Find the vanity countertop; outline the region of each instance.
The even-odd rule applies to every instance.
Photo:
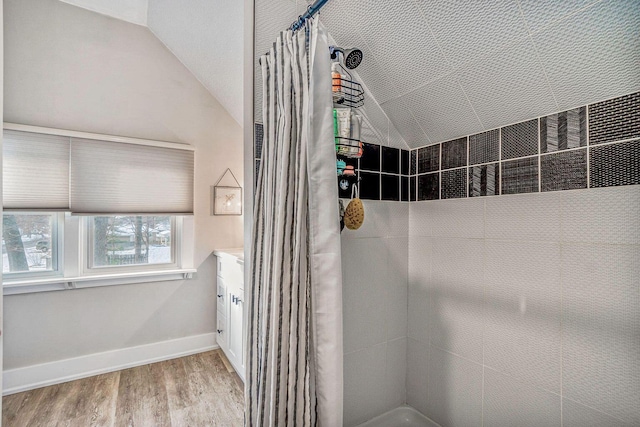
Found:
[[[242,248],[230,248],[228,249],[220,249],[214,250],[214,255],[217,256],[230,256],[234,257],[238,259],[238,261],[243,262],[244,260],[244,249]]]

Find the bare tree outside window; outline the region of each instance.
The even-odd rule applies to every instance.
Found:
[[[172,263],[171,216],[109,216],[109,217],[93,217],[93,267]]]
[[[2,248],[3,262],[3,273],[16,273],[46,271],[54,270],[53,261],[54,242],[52,241],[53,215],[3,214]]]

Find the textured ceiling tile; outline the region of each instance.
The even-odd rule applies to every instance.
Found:
[[[541,31],[533,36],[542,62],[548,75],[551,86],[561,109],[572,108],[592,102],[640,90],[640,2],[636,0],[612,0],[599,3]]]
[[[389,138],[388,145],[392,147],[400,148],[405,149],[409,148],[409,146],[395,126],[389,121]]]
[[[295,3],[296,3],[297,13],[297,15],[302,15],[306,11],[308,7],[314,1],[310,0],[289,0],[291,1]]]
[[[440,51],[421,14],[413,0],[403,0],[385,1],[367,0],[359,3],[365,5],[362,15],[352,15],[351,25],[358,25],[362,36],[371,50],[375,60],[379,64],[382,74],[381,78],[391,79],[399,91],[397,95],[407,92],[420,85],[446,74],[450,69]],[[379,97],[380,102],[387,100]]]
[[[563,19],[569,14],[598,0],[518,0],[522,8],[523,13],[529,29],[532,33],[540,30],[550,23]]]
[[[523,37],[527,34],[527,29],[516,0],[469,1],[449,0],[417,0],[436,38],[439,42],[447,58],[452,64],[455,69],[464,63],[496,51],[518,38]]]
[[[363,106],[357,110],[363,117],[361,140],[368,143],[373,143],[381,145],[388,145],[388,118],[377,103],[369,97],[365,96],[365,101]]]
[[[327,29],[336,44],[344,48],[358,47],[363,53],[363,61],[354,73],[363,81],[372,92],[378,102],[383,102],[397,96],[398,90],[395,85],[395,79],[387,78],[384,71],[374,57],[371,49],[357,30],[358,26],[354,23],[358,16],[362,16],[367,13],[362,2],[355,3],[344,0],[332,0],[320,11],[320,19]]]
[[[255,54],[259,57],[268,51],[276,39],[279,33],[287,29],[292,23],[298,15],[296,13],[296,3],[289,0],[255,0],[255,15],[260,22],[255,27]]]
[[[357,17],[367,13],[362,2],[351,2],[348,0],[331,0],[322,8],[319,14],[320,20],[324,25],[334,39],[339,45],[349,47],[360,41],[359,36],[358,27],[354,21]]]
[[[407,105],[420,125],[431,141],[438,142],[482,131],[484,129],[474,112],[472,107],[455,77],[450,75],[432,82],[421,88],[404,96]]]
[[[407,105],[402,98],[398,98],[381,104],[382,109],[383,109],[388,117],[400,133],[410,148],[414,148],[427,145],[430,141],[418,124],[408,109]]]
[[[489,59],[477,61],[467,65],[456,73],[475,110],[484,126],[488,129],[542,115],[558,109],[546,80],[544,72],[536,57],[535,50],[531,41],[528,37],[517,44],[498,53]]]
[[[387,78],[386,73],[376,58],[374,58],[370,50],[365,43],[355,43],[351,45],[362,49],[363,53],[363,58],[362,62],[355,72],[372,92],[376,100],[381,103],[393,98],[397,97],[399,92],[396,85],[397,80],[391,78]]]

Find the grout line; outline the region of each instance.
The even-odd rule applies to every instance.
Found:
[[[502,195],[502,189],[503,171],[502,164],[503,166],[502,155],[502,131],[501,129],[497,132],[499,133],[498,140],[498,170],[500,175],[499,179],[498,188],[499,186],[498,191],[496,195]]]
[[[431,142],[431,140],[422,126],[417,119],[411,108],[408,107],[406,103],[404,105],[406,109],[410,113],[412,118],[422,132],[427,141]],[[399,99],[401,98],[396,98]]]
[[[466,171],[464,183],[465,183],[465,192],[466,198],[470,198],[469,189],[469,174],[470,168],[469,170],[470,156],[470,138],[471,137],[467,136],[467,150]]]
[[[540,125],[541,121],[539,117],[537,120],[537,130],[538,142],[537,146],[538,150],[537,157],[538,155],[538,192],[542,192],[542,178],[541,157],[540,155],[541,151],[541,136]]]
[[[605,142],[588,145],[588,146],[593,147],[597,147],[609,145],[626,143],[631,142],[640,142],[640,138],[638,137],[631,137],[633,138],[629,138],[618,140]],[[581,148],[585,148],[583,147],[578,147]],[[587,128],[588,130],[588,125]]]
[[[542,157],[546,156],[551,155],[568,152],[572,151],[576,151],[580,150],[585,149],[588,147],[586,146],[581,146],[577,147],[564,149],[559,150],[545,153],[540,153],[541,158]]]
[[[460,88],[467,101],[480,125],[485,131],[487,130],[479,115],[476,110],[467,93],[462,85],[458,79],[458,75],[454,75],[455,80],[458,85]]]
[[[414,5],[418,10],[423,19],[424,23],[428,29],[431,36],[435,42],[440,53],[447,63],[450,68],[450,72],[445,74],[444,76],[452,74],[455,70],[454,66],[448,57],[445,53],[443,48],[442,48],[441,44],[433,31],[422,8],[417,0],[413,0]],[[437,78],[432,81],[438,80]],[[425,83],[424,87],[425,85],[429,83]],[[399,96],[404,96],[403,94]]]
[[[440,144],[439,145],[439,176],[438,181],[439,191],[439,195],[438,199],[442,201],[442,169],[443,163],[442,165],[443,151],[443,143],[442,143]]]
[[[487,250],[487,239],[485,238],[486,232],[486,199],[483,204],[483,248],[483,261],[482,288],[483,294],[482,299],[483,303],[482,308],[482,320],[483,324],[482,333],[482,363],[483,367],[482,372],[481,406],[481,426],[484,426],[484,416],[485,408],[484,410],[485,394],[485,347],[486,343],[485,340],[486,336],[485,333],[487,325],[486,306],[486,286],[487,278],[486,280]]]
[[[590,109],[588,105],[585,107],[586,137],[587,157],[586,156],[587,167],[586,172],[587,170],[587,189],[591,188],[590,177],[590,154],[591,150],[590,146],[589,125],[589,111]]]
[[[561,395],[557,392],[551,390],[523,377],[515,376],[513,374],[503,371],[497,369],[488,365],[484,365],[484,368],[504,376],[518,383],[524,384],[539,391],[544,391],[542,392],[548,393],[561,398]]]
[[[538,34],[548,29],[553,26],[568,20],[569,18],[582,12],[603,1],[604,0],[593,0],[585,6],[576,9],[573,11],[568,13],[562,17],[556,20],[552,20],[537,30],[530,33],[532,35]]]
[[[559,265],[560,269],[560,411],[560,427],[563,427],[563,381],[564,349],[564,324],[563,320],[564,316],[563,307],[563,296],[564,290],[563,286],[564,274],[563,267],[564,253],[562,239],[561,237],[559,251],[560,249],[560,261]],[[562,221],[560,223],[560,236],[563,236],[563,232]]]
[[[554,100],[555,105],[559,110],[560,106],[556,96],[551,85],[551,81],[549,77],[543,62],[539,54],[537,46],[530,33],[529,35],[529,39],[534,49],[536,60],[543,72],[547,86]]]
[[[599,413],[603,414],[616,420],[619,421],[624,424],[628,425],[628,422],[621,419],[607,412],[605,412],[601,410],[584,403],[571,398],[566,397],[562,397],[562,401],[563,400],[565,399],[580,405],[586,407]]]
[[[524,14],[524,12],[521,5],[520,0],[516,0],[522,20],[523,20],[528,34],[531,36],[531,29],[529,23],[526,18]]]

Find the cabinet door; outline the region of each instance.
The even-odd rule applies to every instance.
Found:
[[[225,281],[222,277],[217,277],[217,313],[220,315],[227,316],[227,287]]]
[[[217,342],[220,347],[226,352],[228,348],[228,338],[229,334],[227,322],[225,317],[219,314],[218,313],[217,320],[216,330],[217,334]]]
[[[239,375],[244,379],[243,340],[243,302],[239,295],[232,295],[229,311],[229,352]]]

